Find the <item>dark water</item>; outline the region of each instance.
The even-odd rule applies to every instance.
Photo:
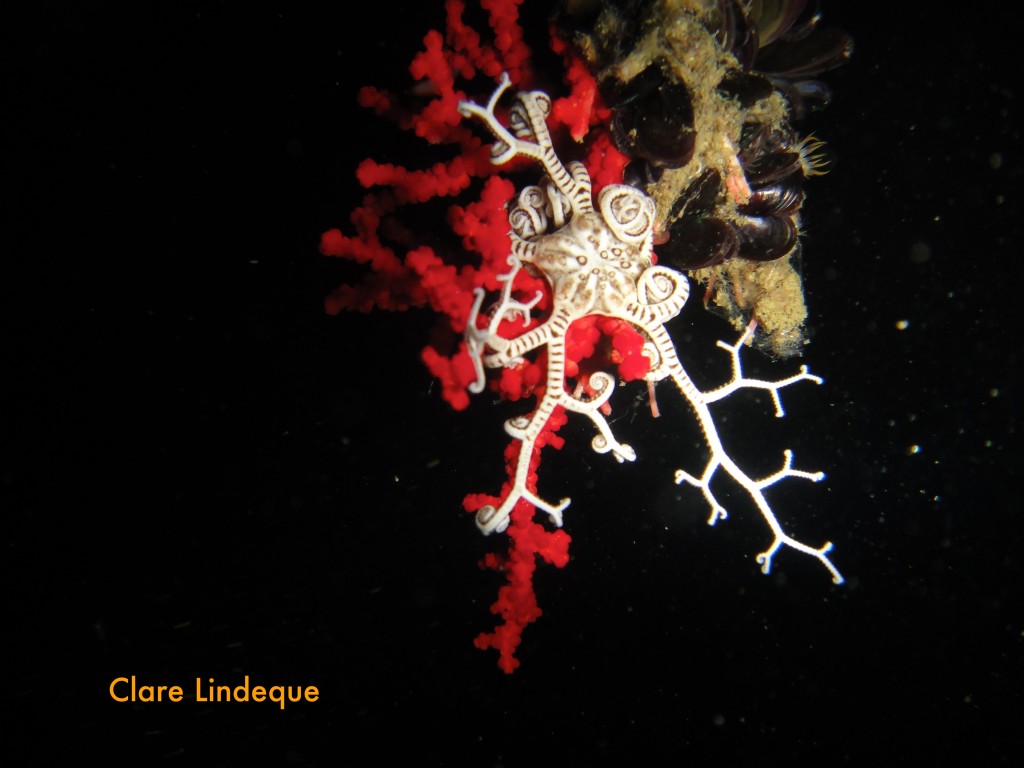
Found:
[[[442,7],[370,7],[359,23],[339,5],[315,11],[288,6],[179,5],[162,10],[44,7],[4,14],[5,233],[3,418],[4,578],[9,743],[22,764],[93,755],[109,763],[377,765],[412,756],[419,765],[650,764],[718,765],[765,759],[855,765],[1007,764],[1022,748],[1022,658],[1018,291],[1014,274],[1021,234],[1020,84],[1013,71],[1015,12],[993,8],[939,19],[933,5],[824,4],[828,19],[855,35],[855,60],[828,76],[835,102],[804,125],[828,142],[838,161],[830,175],[808,182],[804,250],[812,342],[803,360],[827,382],[783,392],[788,417],[774,421],[767,399],[740,395],[724,409],[723,436],[739,455],[771,472],[789,446],[803,468],[826,470],[824,484],[789,481],[768,493],[787,526],[813,544],[829,539],[847,584],[835,588],[817,562],[785,551],[764,577],[752,557],[769,543],[768,532],[739,494],[728,497],[733,516],[709,529],[700,493],[671,483],[675,468],[700,469],[693,418],[668,386],[659,387],[660,419],[622,392],[617,426],[641,456],[629,467],[592,453],[586,424],[566,427],[567,448],[545,459],[542,491],[574,498],[565,518],[574,560],[562,571],[541,565],[536,585],[544,616],[524,634],[519,672],[507,677],[470,641],[494,624],[488,610],[501,580],[476,564],[501,541],[481,537],[460,505],[465,492],[495,492],[502,479],[503,419],[522,411],[480,398],[463,414],[450,411],[417,356],[427,337],[427,315],[323,315],[323,294],[355,273],[318,255],[319,232],[341,224],[362,195],[351,174],[364,156],[410,163],[408,140],[354,105],[358,86],[399,82],[424,30],[442,23]],[[670,327],[687,368],[706,387],[727,376],[714,342],[732,331],[693,302]],[[318,686],[319,700],[289,706],[192,700],[196,678],[235,686],[248,674],[253,684]],[[183,686],[181,703],[115,703],[107,692],[113,679],[135,675],[140,684]],[[750,356],[751,373],[784,377],[796,365]]]

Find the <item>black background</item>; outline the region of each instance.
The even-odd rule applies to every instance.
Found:
[[[352,172],[364,156],[416,165],[416,144],[354,104],[359,85],[407,86],[407,66],[424,32],[444,23],[440,2],[316,8],[284,4],[38,5],[3,12],[4,219],[2,472],[8,752],[25,765],[67,754],[115,763],[365,765],[412,757],[418,765],[641,764],[725,765],[742,761],[883,765],[1007,764],[1022,745],[1022,651],[1019,393],[1020,88],[1014,66],[1016,13],[996,3],[942,15],[930,4],[824,3],[828,21],[851,31],[858,46],[852,63],[828,76],[835,102],[801,127],[825,139],[838,160],[832,173],[808,184],[804,249],[812,342],[803,360],[827,382],[784,391],[787,418],[774,421],[766,399],[740,394],[724,409],[723,436],[747,465],[775,467],[783,447],[795,449],[798,467],[827,470],[824,484],[789,482],[768,493],[786,523],[811,544],[830,538],[847,583],[835,588],[815,561],[784,551],[766,578],[753,561],[769,533],[737,495],[730,520],[708,529],[700,494],[671,483],[674,468],[699,469],[691,416],[668,386],[658,388],[662,419],[651,421],[642,386],[620,396],[620,433],[641,455],[630,467],[591,453],[587,425],[567,426],[568,447],[544,459],[542,493],[574,497],[566,518],[574,560],[562,571],[541,565],[536,584],[544,616],[525,632],[518,672],[506,677],[470,640],[494,624],[488,609],[502,580],[476,563],[503,542],[481,537],[460,505],[465,492],[496,492],[502,479],[503,419],[520,411],[479,397],[465,413],[451,411],[418,358],[431,319],[424,313],[325,316],[323,295],[356,272],[317,253],[320,232],[340,225],[362,196]],[[107,689],[121,675],[190,689],[196,677],[320,687],[317,704],[116,704]],[[671,327],[685,365],[705,387],[727,375],[713,341],[732,332],[694,302]],[[750,355],[751,372],[781,378],[796,366]],[[534,48],[543,48],[543,13],[526,21]]]

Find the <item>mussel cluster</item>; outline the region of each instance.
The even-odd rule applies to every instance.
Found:
[[[766,331],[779,334],[767,345],[774,353],[791,354],[803,343],[804,302],[798,273],[789,266],[796,289],[779,290],[781,270],[773,270],[773,288],[755,285],[766,278],[755,273],[756,264],[792,258],[798,253],[799,212],[804,200],[803,180],[824,170],[820,141],[799,137],[790,122],[828,104],[831,92],[816,76],[845,62],[852,54],[852,40],[845,32],[823,25],[817,2],[808,0],[567,0],[557,18],[561,33],[575,43],[596,76],[604,101],[614,111],[609,130],[618,149],[632,158],[625,179],[654,197],[659,214],[656,253],[663,263],[697,273],[698,280],[720,281],[718,301],[739,325],[755,315]],[[800,305],[773,308],[770,302]]]

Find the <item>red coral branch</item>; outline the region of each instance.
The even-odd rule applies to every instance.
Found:
[[[550,33],[551,49],[556,53],[562,55],[565,68],[565,79],[571,89],[570,94],[557,100],[553,106],[552,115],[555,120],[569,127],[572,138],[577,142],[582,141],[592,126],[607,125],[611,112],[602,102],[595,79],[576,50],[559,37],[556,30],[552,28]]]
[[[535,506],[522,499],[513,507],[507,532],[510,538],[510,546],[506,556],[488,554],[481,566],[504,572],[509,583],[499,589],[498,599],[491,607],[491,612],[501,617],[502,621],[492,632],[479,634],[473,643],[480,649],[494,648],[499,651],[499,667],[509,674],[521,664],[515,656],[524,628],[542,616],[532,584],[538,557],[560,569],[568,563],[568,548],[572,538],[563,530],[549,531],[534,520]],[[565,442],[556,433],[568,420],[562,408],[556,408],[549,418],[536,442],[530,461],[527,485],[532,492],[537,492],[537,474],[543,446],[549,445],[558,450]],[[510,492],[519,454],[520,441],[512,441],[505,451],[506,468],[510,478],[502,488],[502,496],[498,498],[482,494],[468,494],[463,503],[466,510],[474,513],[487,504],[497,504]]]

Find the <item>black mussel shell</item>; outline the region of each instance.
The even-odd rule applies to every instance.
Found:
[[[757,27],[761,47],[765,47],[778,39],[798,39],[810,32],[817,16],[817,1],[808,5],[807,0],[752,0],[750,7],[750,15]]]
[[[667,110],[660,110],[653,108],[642,113],[636,123],[636,142],[640,155],[649,159],[653,164],[671,168],[684,166],[692,157],[695,148],[696,134],[693,128],[679,122],[674,115]]]
[[[756,56],[759,45],[758,30],[747,11],[746,5],[736,0],[719,0],[717,10],[708,26],[724,50],[733,54],[743,69],[749,69]]]
[[[804,200],[803,176],[799,174],[792,174],[777,182],[753,189],[750,199],[746,203],[737,206],[738,212],[744,215],[758,217],[770,216],[791,215],[799,210]]]
[[[630,80],[624,82],[615,77],[609,77],[601,81],[600,88],[602,97],[609,107],[616,108],[620,106],[649,95],[667,80],[660,62],[652,62],[642,71]]]
[[[733,70],[724,76],[717,86],[717,90],[726,97],[737,99],[742,108],[746,108],[771,95],[774,89],[773,83],[767,78],[757,74]]]
[[[853,51],[853,41],[849,35],[838,28],[826,27],[817,27],[809,34],[800,40],[791,40],[781,39],[759,51],[754,66],[757,71],[776,76],[791,79],[810,77],[837,67],[849,60]]]
[[[709,169],[704,172],[688,186],[684,192],[677,197],[667,219],[672,220],[684,217],[702,217],[714,211],[722,199],[723,195],[723,187],[720,173],[713,169]]]
[[[739,238],[739,257],[755,261],[771,261],[785,256],[793,250],[798,240],[798,228],[791,218],[770,216],[763,217],[745,216],[735,223],[736,234]]]
[[[733,226],[722,220],[710,217],[706,218],[685,217],[672,224],[669,228],[669,239],[655,248],[660,262],[679,269],[687,270],[704,268],[719,264],[736,255],[740,245],[739,239]]]
[[[638,189],[645,190],[649,185],[656,184],[661,178],[664,172],[664,167],[654,166],[648,161],[644,159],[638,159],[632,161],[625,166],[623,173],[623,183],[634,187]]]
[[[652,65],[626,85],[616,87],[612,94],[619,99],[611,123],[611,136],[618,149],[628,156],[647,158],[653,165],[667,167],[681,167],[689,161],[693,154],[696,136],[692,126],[693,112],[690,94],[684,84],[664,77],[657,65]]]
[[[781,31],[780,38],[789,41],[795,41],[803,39],[814,31],[823,18],[820,8],[820,0],[814,0],[814,2],[804,5],[802,12],[792,22],[788,28]],[[765,47],[770,41],[766,40],[762,42]]]

